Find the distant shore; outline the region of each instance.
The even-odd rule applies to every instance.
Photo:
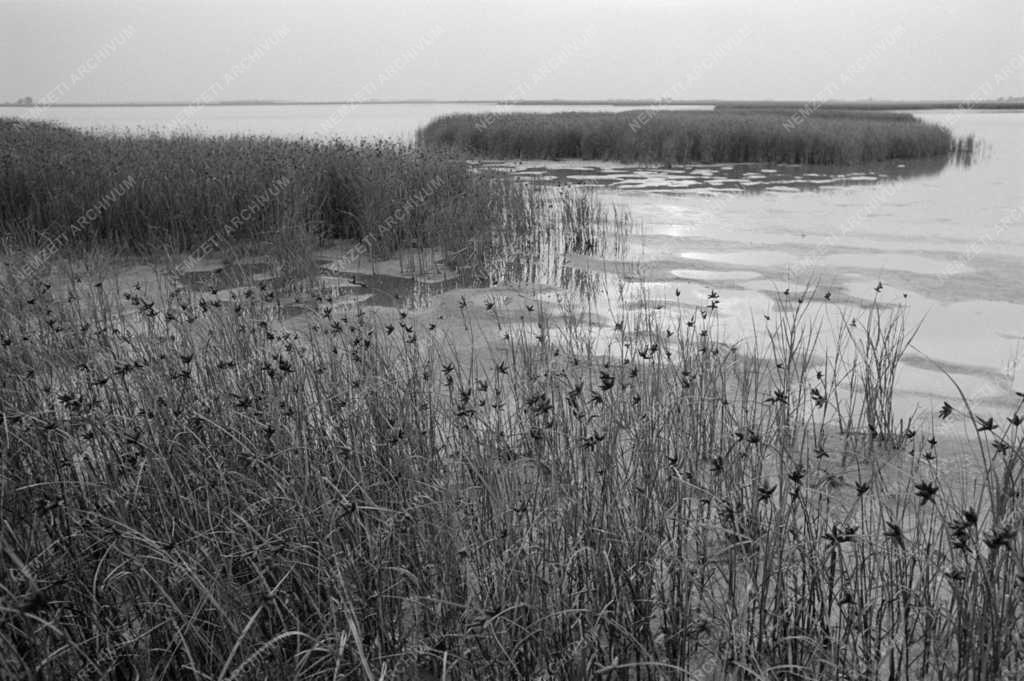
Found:
[[[782,108],[789,109],[812,105],[817,109],[906,110],[955,109],[984,110],[1024,110],[1024,99],[979,101],[965,100],[866,100],[817,102],[813,100],[727,100],[593,99],[506,100],[476,99],[448,100],[436,99],[397,99],[393,100],[333,100],[311,101],[289,100],[245,100],[204,102],[178,101],[129,102],[66,102],[50,104],[1,103],[0,107],[21,108],[146,107],[190,106],[327,106],[352,105],[449,104],[493,104],[505,106],[567,105],[646,106],[711,106],[725,108]]]

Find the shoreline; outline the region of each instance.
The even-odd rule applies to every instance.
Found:
[[[287,100],[202,102],[198,101],[110,102],[59,102],[42,105],[34,104],[0,103],[0,108],[92,108],[115,107],[188,107],[265,106],[321,106],[447,104],[493,104],[499,106],[615,106],[633,107],[716,106],[726,108],[771,108],[798,109],[813,104],[819,109],[871,110],[888,111],[910,110],[929,111],[957,109],[962,110],[997,111],[1001,110],[1016,111],[1024,110],[1024,100],[1016,101],[940,100],[828,101],[819,104],[813,100],[677,100],[652,99],[604,100],[597,99],[549,100],[520,100],[516,101],[483,99],[477,100],[394,99],[390,100]]]

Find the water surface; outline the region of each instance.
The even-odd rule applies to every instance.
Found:
[[[937,399],[955,394],[941,368],[948,370],[975,399],[1005,404],[1012,387],[1021,391],[1024,381],[1015,368],[1024,358],[1024,158],[1024,113],[973,113],[920,112],[922,119],[950,123],[957,135],[974,134],[984,147],[970,165],[947,164],[915,175],[913,162],[889,169],[818,171],[823,182],[807,187],[808,170],[772,173],[747,166],[742,176],[757,178],[757,190],[722,194],[731,187],[701,182],[686,188],[639,190],[621,186],[603,189],[608,198],[627,205],[644,224],[646,234],[635,241],[649,280],[691,282],[694,297],[711,285],[722,290],[724,310],[739,321],[750,318],[750,310],[728,308],[730,294],[746,301],[751,290],[765,296],[753,305],[767,307],[774,292],[811,282],[857,304],[875,299],[909,305],[911,321],[921,324],[908,365],[901,375],[902,409],[930,408]],[[705,177],[735,177],[736,168],[708,167]],[[657,183],[646,170],[647,182]]]

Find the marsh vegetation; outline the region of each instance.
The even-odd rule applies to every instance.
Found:
[[[892,413],[893,376],[914,335],[902,308],[877,301],[829,331],[819,311],[833,303],[815,289],[779,292],[772,314],[748,342],[722,335],[716,291],[697,306],[607,287],[623,314],[599,334],[601,303],[535,288],[536,270],[603,251],[630,221],[584,192],[555,192],[468,168],[448,152],[381,145],[333,145],[241,138],[224,140],[93,137],[44,127],[27,136],[1,124],[0,193],[11,252],[36,244],[37,231],[66,225],[123,175],[137,178],[133,191],[109,207],[70,250],[25,278],[6,271],[0,309],[2,570],[0,574],[0,657],[10,678],[283,679],[591,679],[1014,678],[1024,672],[1024,555],[1019,542],[1024,434],[1020,413],[977,414],[965,399],[909,421]],[[73,249],[104,248],[144,254],[199,245],[288,172],[295,178],[232,237],[257,241],[282,224],[311,224],[313,241],[280,240],[267,257],[290,258],[304,245],[345,236],[355,244],[439,176],[445,181],[381,241],[376,257],[409,247],[477,254],[452,265],[488,273],[490,288],[449,290],[425,305],[365,308],[308,272],[211,289],[168,274],[140,284],[85,268]],[[956,485],[943,472],[954,421],[969,429],[980,473],[971,485]]]
[[[417,133],[418,142],[430,148],[452,148],[484,158],[505,159],[561,159],[610,160],[628,163],[664,164],[757,162],[832,165],[847,165],[942,156],[974,144],[968,140],[955,140],[948,129],[935,124],[924,123],[909,114],[825,110],[794,123],[792,111],[774,109],[758,111],[681,111],[644,109],[617,113],[575,112],[549,113],[506,113],[483,115],[455,114],[435,119]]]
[[[0,222],[8,226],[4,235],[10,247],[38,248],[61,234],[110,190],[131,177],[133,189],[105,206],[74,239],[78,250],[104,249],[136,255],[183,254],[228,230],[231,238],[223,241],[236,244],[279,238],[282,226],[317,238],[364,240],[374,257],[386,257],[400,248],[434,248],[444,254],[457,251],[468,253],[467,244],[484,244],[494,229],[514,221],[505,209],[515,210],[517,185],[490,175],[470,171],[462,159],[442,151],[427,151],[389,142],[344,143],[248,136],[223,137],[91,134],[46,123],[0,120]]]

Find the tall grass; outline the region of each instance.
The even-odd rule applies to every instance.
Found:
[[[560,341],[551,328],[559,310],[517,303],[460,304],[455,313],[489,341],[468,347],[431,316],[404,315],[388,321],[354,309],[323,307],[308,334],[289,332],[273,290],[264,286],[221,298],[178,290],[162,300],[142,292],[55,281],[15,284],[1,300],[0,401],[3,405],[3,455],[0,461],[3,550],[0,577],[0,655],[8,678],[282,679],[408,679],[917,678],[998,679],[1023,672],[1020,523],[1024,432],[1014,424],[977,439],[987,469],[978,489],[957,489],[942,479],[926,424],[888,436],[885,454],[858,446],[887,399],[863,394],[889,384],[878,348],[900,346],[901,322],[874,313],[850,360],[819,360],[828,341],[806,303],[784,302],[756,346],[734,347],[717,332],[717,294],[695,311],[677,305],[678,323],[667,328],[647,310],[628,314],[607,350]],[[828,410],[850,415],[841,433]],[[840,468],[836,455],[849,446],[852,464]],[[866,364],[869,380],[845,380]]]
[[[36,248],[56,239],[127,178],[134,180],[127,194],[109,201],[74,237],[76,250],[100,247],[131,253],[180,252],[192,250],[214,236],[230,234],[230,242],[271,237],[286,225],[307,227],[311,233],[328,238],[364,239],[373,256],[387,255],[400,248],[433,247],[454,252],[500,228],[506,216],[494,195],[516,191],[517,184],[501,191],[493,185],[504,180],[468,169],[462,159],[440,151],[428,151],[385,142],[349,143],[278,139],[267,137],[132,136],[81,132],[46,123],[0,120],[0,226],[9,245]]]
[[[907,114],[824,112],[793,125],[785,111],[713,112],[640,110],[614,113],[509,113],[481,115],[458,114],[439,117],[417,132],[418,143],[429,148],[453,148],[490,158],[617,160],[622,162],[668,164],[732,162],[790,163],[840,165],[948,155],[955,143],[949,131],[942,126],[924,123]]]

